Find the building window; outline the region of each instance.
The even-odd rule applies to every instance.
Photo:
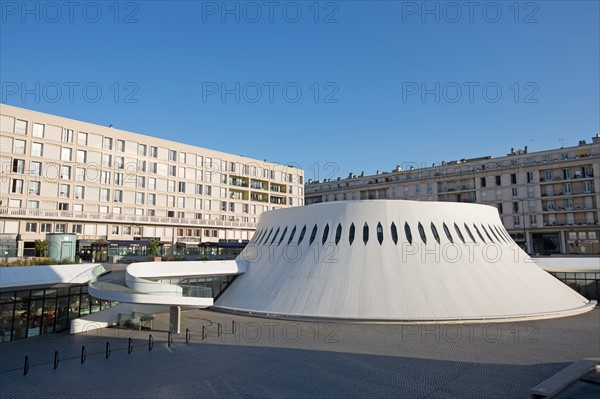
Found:
[[[145,177],[143,176],[137,176],[136,179],[136,188],[145,188]]]
[[[185,165],[186,161],[186,153],[182,152],[179,155],[179,163],[184,163]]]
[[[149,193],[148,196],[148,205],[156,205],[156,194],[152,193]]]
[[[531,183],[533,180],[533,172],[527,172],[527,183]]]
[[[516,226],[520,226],[520,217],[518,216],[514,216],[513,219],[513,225]]]
[[[146,161],[144,160],[138,160],[137,163],[137,171],[140,172],[146,172]]]
[[[111,172],[106,171],[102,171],[101,174],[101,183],[106,184],[110,184],[111,182]]]
[[[544,180],[547,181],[552,181],[553,179],[553,174],[551,170],[548,170],[544,172]]]
[[[116,190],[118,189],[114,190],[114,202],[123,202],[123,191],[121,190]]]
[[[27,208],[32,209],[39,209],[39,201],[35,200],[28,200],[27,204]]]
[[[38,224],[36,223],[27,222],[26,225],[25,231],[28,232],[33,233],[37,233],[37,230]]]
[[[169,165],[168,168],[168,175],[171,176],[176,176],[176,174],[177,170],[175,165]]]
[[[565,208],[568,210],[572,210],[573,208],[573,203],[572,199],[568,198],[566,198],[565,201]]]
[[[141,156],[146,156],[147,146],[144,144],[139,144],[138,147],[138,155]]]
[[[83,186],[75,186],[75,198],[78,199],[84,199],[85,197],[85,187]]]
[[[58,205],[58,209],[62,211],[68,211],[69,209],[69,204],[67,203],[59,203]]]
[[[84,150],[77,150],[77,162],[80,163],[86,163],[87,159],[87,152]]]
[[[117,156],[115,159],[115,168],[120,169],[124,169],[125,165],[125,161],[124,157],[120,156]]]
[[[174,150],[169,150],[169,161],[177,162],[177,152]]]
[[[136,192],[136,204],[139,205],[143,205],[145,201],[145,194],[141,192]]]
[[[178,197],[178,203],[177,207],[180,208],[185,208],[185,198],[183,197]]]
[[[565,183],[564,186],[564,193],[567,194],[572,194],[572,183]]]
[[[33,176],[41,176],[42,172],[42,162],[32,161],[30,163],[30,175]]]
[[[83,132],[79,132],[78,135],[78,137],[77,144],[81,146],[87,146],[88,142],[88,134]]]
[[[61,160],[66,161],[71,161],[72,159],[72,150],[71,148],[63,147],[61,151]]]
[[[564,170],[563,168],[563,178],[566,179],[570,179],[571,177],[571,170],[569,168],[565,168]]]
[[[29,184],[29,194],[32,195],[40,195],[41,187],[41,182],[39,181],[30,181]]]
[[[517,187],[512,187],[511,190],[512,197],[516,197],[518,196],[518,192]]]
[[[518,213],[519,211],[519,202],[513,202],[513,213]]]
[[[112,138],[108,137],[104,137],[103,140],[103,149],[110,150],[112,150]]]
[[[75,180],[78,181],[85,181],[85,168],[79,167],[77,167],[75,171]]]
[[[583,184],[583,192],[586,193],[591,193],[591,182],[589,181],[584,181]]]
[[[116,150],[120,152],[125,152],[125,141],[123,140],[117,139],[116,144]]]
[[[40,232],[43,233],[51,233],[52,231],[52,224],[50,223],[41,223],[40,226]]]
[[[70,185],[66,184],[59,184],[59,197],[64,198],[69,198],[70,196]]]
[[[178,192],[180,192],[185,193],[186,189],[186,183],[184,182],[179,182],[178,187]]]
[[[158,148],[154,146],[151,146],[150,149],[150,157],[157,158],[158,156]]]
[[[23,180],[21,179],[12,179],[11,192],[17,194],[22,194],[23,192]]]
[[[78,234],[82,234],[83,230],[83,225],[81,224],[73,224],[72,227],[72,233]]]
[[[517,175],[515,174],[511,174],[511,184],[517,184]]]
[[[110,201],[110,189],[102,188],[101,187],[100,196],[100,201]]]
[[[25,170],[25,160],[18,159],[14,159],[13,162],[12,167],[12,171],[13,173],[24,174]]]
[[[64,165],[62,166],[61,167],[61,179],[64,180],[70,180],[71,176],[71,167],[69,166]]]
[[[31,155],[33,156],[42,157],[43,155],[43,144],[41,143],[34,143],[36,142],[32,143],[31,151]]]
[[[73,141],[73,130],[69,129],[63,128],[62,135],[62,142],[72,143]]]
[[[27,133],[27,126],[28,122],[23,120],[18,120],[17,118],[15,125],[14,132],[15,134],[19,134],[26,135]]]
[[[148,179],[148,188],[153,190],[156,189],[156,179],[151,177],[149,178]]]
[[[111,234],[115,235],[119,235],[119,226],[113,226],[115,225],[111,226]]]
[[[501,176],[497,175],[499,176],[495,176],[495,182],[496,186],[501,186]]]
[[[37,123],[35,123],[34,122],[33,127],[32,137],[36,137],[43,138],[44,136],[45,125]]]
[[[14,139],[14,143],[13,148],[13,153],[16,154],[25,154],[26,152],[26,144],[25,140]],[[33,145],[36,145],[34,144],[42,145],[38,143],[33,143],[32,148],[32,156],[42,156],[35,153],[34,154]]]

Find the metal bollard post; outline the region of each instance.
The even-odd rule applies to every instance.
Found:
[[[204,325],[202,327],[202,333],[201,340],[204,341],[205,339],[205,333],[206,329]]]
[[[169,330],[168,337],[168,347],[171,347],[172,342],[173,338],[172,339],[172,334]]]
[[[235,320],[232,320],[232,333],[236,334],[235,333],[236,331],[236,325]]]
[[[54,370],[58,367],[59,363],[59,355],[57,350],[55,350],[54,359]]]
[[[186,343],[189,343],[191,339],[191,333],[189,329],[187,327],[186,330]]]
[[[111,353],[110,345],[108,341],[106,342],[105,359],[108,359]]]
[[[23,375],[26,376],[29,370],[29,360],[28,356],[25,356],[23,371]]]
[[[153,347],[153,337],[150,333],[149,337],[148,348],[149,351],[151,351]]]
[[[84,363],[86,359],[86,350],[85,346],[82,346],[81,355],[81,359],[80,364],[84,364]]]
[[[217,331],[218,329],[217,333],[218,332],[217,336],[220,337],[222,333],[222,324],[220,323],[218,323],[218,326]]]
[[[128,340],[128,354],[131,354],[133,350],[132,338],[130,337]]]

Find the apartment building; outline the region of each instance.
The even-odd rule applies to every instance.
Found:
[[[223,240],[249,240],[254,232],[259,214],[268,210],[303,205],[304,171],[293,167],[257,160],[157,138],[10,106],[2,105],[0,109],[0,238],[1,256],[6,257],[35,255],[34,241],[45,237],[46,233],[77,233],[79,251],[100,240],[112,246],[118,252],[143,254],[144,241],[157,237],[161,240],[164,254],[174,254],[178,247],[197,247],[199,243]]]
[[[400,199],[426,201],[474,202],[496,206],[505,227],[518,244],[530,253],[600,254],[599,238],[600,170],[600,136],[596,134],[591,143],[581,140],[577,146],[534,152],[512,149],[508,155],[500,157],[487,156],[473,159],[464,159],[432,165],[407,164],[397,167],[392,171],[369,176],[351,174],[345,179],[318,181],[308,181],[305,190],[306,205],[329,201],[372,199]]]

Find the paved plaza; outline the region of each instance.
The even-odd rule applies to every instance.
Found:
[[[72,398],[291,397],[480,398],[525,398],[531,388],[577,360],[600,356],[600,308],[586,314],[559,319],[508,323],[471,324],[429,324],[319,323],[258,318],[203,310],[182,311],[182,335],[172,335],[172,344],[168,344],[168,314],[157,315],[152,331],[106,328],[75,336],[64,334],[41,336],[25,340],[0,344],[0,398]],[[28,374],[22,375],[25,356],[30,360]],[[81,363],[82,345],[86,353],[85,362]],[[150,333],[153,340],[153,349],[148,351]],[[58,364],[54,370],[55,351],[58,351]],[[110,355],[106,359],[106,341],[110,346]],[[187,344],[185,329],[191,330]],[[130,337],[133,350],[128,354]]]

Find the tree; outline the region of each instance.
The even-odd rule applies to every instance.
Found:
[[[43,240],[35,240],[35,248],[37,252],[38,255],[41,256],[45,257],[49,248],[49,241],[45,239]]]
[[[160,251],[159,252],[159,248],[160,240],[157,238],[152,238],[149,243],[147,247],[147,254],[150,256],[158,256]]]

